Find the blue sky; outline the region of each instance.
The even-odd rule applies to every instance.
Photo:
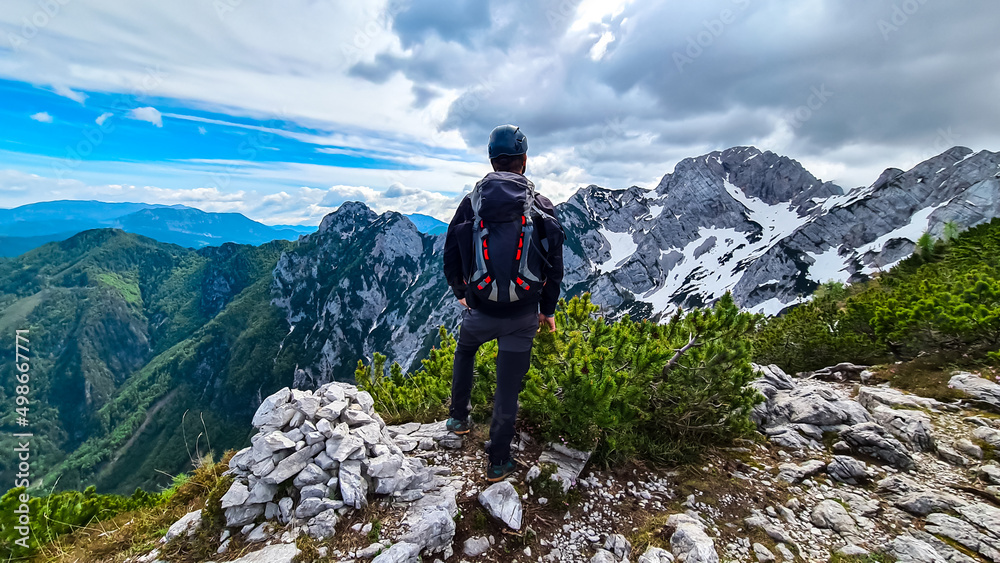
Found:
[[[376,209],[426,213],[447,220],[460,195],[488,170],[483,147],[490,128],[503,122],[516,122],[529,136],[529,177],[556,202],[591,183],[613,188],[655,185],[679,160],[736,145],[752,145],[797,159],[818,176],[850,188],[871,183],[886,166],[907,168],[954,145],[1000,151],[1000,43],[994,30],[1000,7],[994,0],[971,0],[960,5],[922,0],[847,3],[835,1],[713,0],[697,3],[662,0],[397,0],[258,3],[231,0],[148,3],[123,0],[11,0],[0,15],[0,208],[56,198],[181,203],[211,211],[237,211],[269,224],[314,224],[345,200],[362,200]]]

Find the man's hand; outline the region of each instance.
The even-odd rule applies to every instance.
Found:
[[[469,309],[465,298],[462,298],[458,300],[459,302],[465,309]]]
[[[555,316],[550,317],[540,313],[538,314],[539,326],[547,326],[550,332],[556,332]]]

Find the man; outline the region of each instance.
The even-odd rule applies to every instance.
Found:
[[[516,126],[502,125],[492,131],[487,150],[494,171],[483,178],[461,202],[448,228],[444,256],[444,269],[447,281],[464,309],[463,318],[454,361],[451,406],[447,429],[459,435],[469,433],[474,357],[482,343],[498,340],[497,383],[488,447],[489,461],[485,477],[492,483],[502,480],[516,469],[510,453],[518,405],[518,396],[530,362],[533,339],[540,326],[556,331],[554,315],[563,275],[562,247],[563,233],[550,199],[535,193],[533,184],[524,176],[527,159],[527,138]]]

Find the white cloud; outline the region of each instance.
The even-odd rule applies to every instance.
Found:
[[[752,144],[793,157],[847,188],[871,182],[886,165],[902,168],[941,150],[933,138],[937,128],[955,128],[957,144],[997,150],[1000,113],[991,97],[1000,67],[1000,52],[994,48],[996,1],[972,0],[964,10],[924,1],[899,29],[883,37],[877,22],[893,18],[892,5],[869,2],[850,8],[832,0],[817,0],[789,6],[775,1],[715,0],[699,3],[617,0],[490,1],[490,19],[463,20],[429,9],[409,21],[412,30],[404,49],[401,18],[419,1],[321,2],[294,0],[278,3],[230,2],[234,9],[218,13],[215,2],[180,0],[166,3],[96,0],[75,7],[73,17],[56,17],[18,53],[0,58],[0,77],[51,87],[74,100],[87,90],[190,101],[191,107],[264,121],[275,116],[303,127],[289,135],[343,151],[378,150],[421,170],[397,172],[292,164],[231,171],[228,176],[273,182],[272,188],[303,199],[291,186],[366,186],[383,195],[395,181],[428,192],[458,192],[486,173],[485,161],[408,154],[415,143],[480,153],[488,129],[509,117],[525,128],[531,142],[529,174],[555,200],[590,182],[613,188],[654,183],[680,159],[735,145]],[[38,8],[27,1],[0,11],[0,28],[15,29]],[[696,37],[709,37],[681,73],[670,58]],[[825,85],[835,94],[815,105],[811,89]],[[623,133],[602,134],[604,123],[621,118]],[[805,105],[811,119],[790,124],[788,118]],[[365,78],[355,71],[359,62],[379,67]]]
[[[609,44],[615,40],[614,34],[610,31],[605,31],[591,49],[589,53],[591,60],[598,61],[604,57],[607,52]]]
[[[163,200],[181,203],[194,202],[211,205],[220,204],[229,204],[235,202],[242,204],[247,194],[245,191],[229,192],[224,192],[216,188],[171,189],[148,186],[142,187],[147,193],[154,194],[158,200]]]
[[[203,135],[207,134],[207,131],[205,127],[201,126],[197,127],[199,134]]]
[[[109,112],[104,112],[106,113],[103,113],[95,119],[95,123],[100,126],[104,124],[105,121],[109,118],[113,116],[113,114]]]
[[[339,185],[329,188],[318,205],[322,207],[335,208],[347,201],[361,201],[377,212],[395,211],[406,214],[419,213],[432,216],[447,222],[452,216],[462,196],[446,196],[435,192],[409,187],[396,182],[384,191],[378,191],[366,186],[355,186]]]
[[[130,110],[127,116],[131,119],[148,122],[158,127],[162,127],[163,126],[161,113],[156,109],[152,107],[141,107]]]
[[[39,112],[30,116],[31,119],[44,123],[53,123],[53,117],[49,113],[45,112]]]
[[[59,95],[75,101],[83,105],[88,97],[87,95],[81,92],[77,92],[63,85],[56,85],[54,88],[54,92]]]

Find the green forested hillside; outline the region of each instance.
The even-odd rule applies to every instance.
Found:
[[[186,469],[190,457],[239,445],[248,438],[245,422],[257,404],[257,398],[279,387],[278,374],[291,374],[277,348],[288,327],[268,300],[269,275],[282,251],[295,243],[280,240],[257,247],[231,244],[195,251],[117,230],[91,230],[0,262],[0,326],[6,357],[13,357],[13,330],[29,328],[31,372],[29,427],[15,426],[13,363],[0,363],[0,397],[6,407],[0,417],[6,449],[11,431],[32,431],[32,486],[82,489],[92,483],[101,491],[130,492],[138,486],[154,490],[171,479],[156,470],[177,473]],[[0,459],[0,471],[13,475],[12,456]]]
[[[811,301],[767,322],[755,340],[756,360],[762,363],[775,363],[790,372],[813,370],[845,361],[867,364],[935,357],[940,365],[996,363],[1000,358],[1000,222],[999,218],[960,233],[955,225],[948,225],[939,241],[927,235],[921,238],[913,255],[870,281],[849,286],[833,283],[823,285]]]

